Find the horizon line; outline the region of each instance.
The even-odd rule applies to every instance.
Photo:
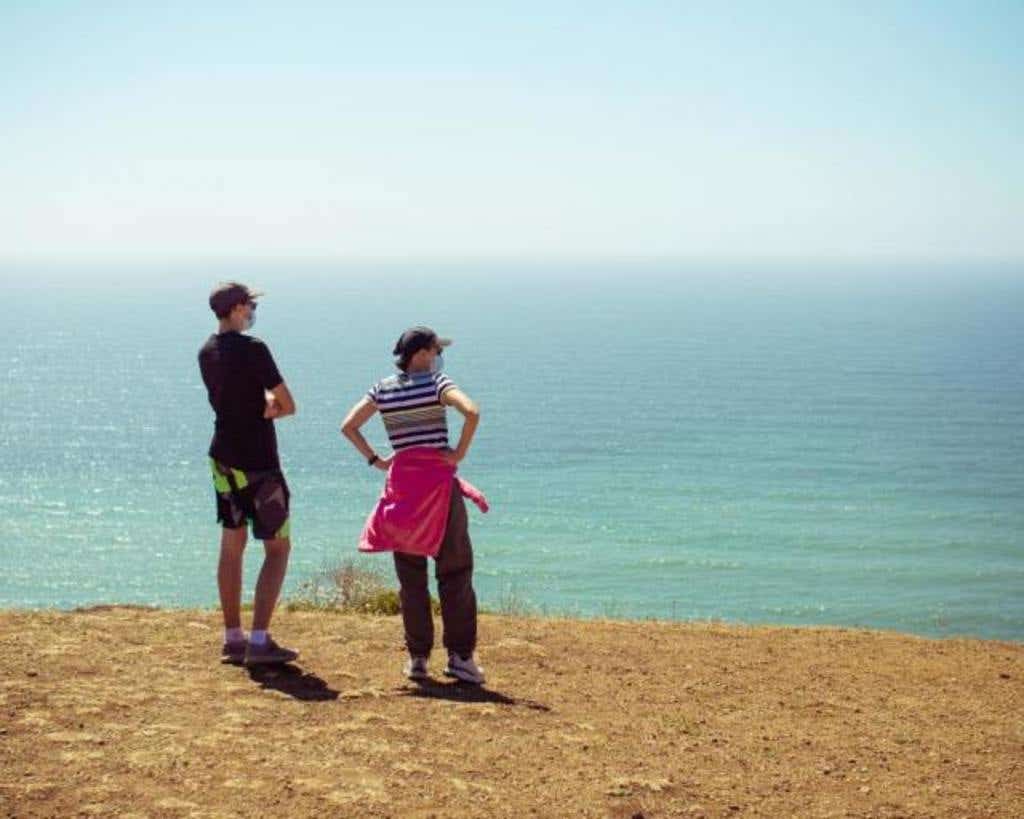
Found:
[[[986,255],[946,257],[895,255],[821,256],[780,255],[704,256],[677,254],[576,254],[542,255],[519,254],[471,255],[405,254],[362,256],[291,254],[180,254],[125,254],[97,256],[42,255],[36,256],[0,256],[0,268],[17,266],[66,268],[75,267],[144,265],[148,266],[169,264],[189,266],[245,264],[259,266],[286,264],[309,266],[335,265],[347,267],[369,265],[391,266],[424,265],[486,266],[517,265],[537,266],[550,265],[586,265],[595,266],[633,264],[648,266],[711,266],[718,267],[755,265],[765,267],[847,266],[956,267],[975,265],[1002,267],[1024,266],[1024,256],[1018,258]]]

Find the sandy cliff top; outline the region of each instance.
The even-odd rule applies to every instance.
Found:
[[[433,683],[417,687],[402,678],[401,624],[399,618],[279,612],[274,637],[303,651],[295,668],[255,673],[218,663],[221,632],[215,612],[111,609],[79,613],[0,612],[0,817],[69,816],[483,816],[826,816],[881,817],[1024,815],[1024,645],[970,640],[934,640],[866,631],[482,617],[479,656],[489,680],[482,691],[447,681],[439,649],[432,658]]]

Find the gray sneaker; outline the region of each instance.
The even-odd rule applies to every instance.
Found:
[[[427,658],[414,656],[407,661],[404,670],[405,676],[410,679],[415,680],[424,680],[429,678],[429,674],[427,662]]]
[[[249,666],[284,664],[295,660],[299,655],[297,651],[280,646],[268,636],[265,644],[259,645],[249,642],[244,657],[244,665]]]
[[[453,652],[449,654],[448,664],[444,671],[445,675],[450,676],[471,684],[480,685],[485,682],[484,669],[476,665],[472,655],[465,658]]]
[[[234,664],[236,665],[244,663],[248,643],[247,639],[239,641],[225,642],[222,647],[221,662],[227,664]]]

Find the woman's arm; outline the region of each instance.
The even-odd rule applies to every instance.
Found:
[[[464,421],[459,441],[456,448],[445,455],[446,460],[452,465],[456,465],[465,458],[479,422],[480,412],[477,404],[458,388],[454,388],[445,392],[441,398],[442,403],[453,407],[463,415]]]
[[[342,423],[341,432],[364,457],[368,462],[376,454],[360,431],[360,427],[368,421],[377,411],[375,404],[368,397],[364,397],[354,405]],[[388,458],[379,458],[373,465],[386,472],[393,458]]]

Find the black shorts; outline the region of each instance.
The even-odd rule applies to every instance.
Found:
[[[217,520],[225,528],[235,529],[244,526],[251,520],[253,537],[260,540],[290,538],[290,492],[281,470],[245,471],[228,467],[211,459],[212,476],[216,496]]]

